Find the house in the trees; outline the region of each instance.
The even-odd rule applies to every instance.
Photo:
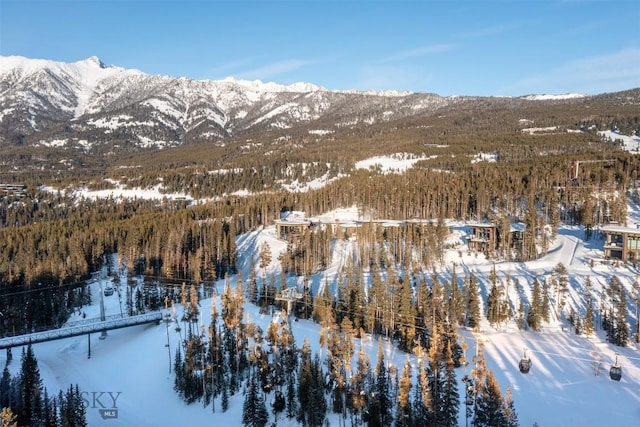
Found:
[[[275,221],[276,235],[279,239],[286,240],[294,240],[302,236],[304,233],[312,224],[310,220],[306,218],[303,212],[286,212],[281,215],[281,219]]]
[[[470,251],[483,252],[490,252],[499,249],[504,249],[505,244],[518,251],[522,250],[523,242],[524,238],[525,224],[520,222],[511,223],[509,229],[509,234],[507,240],[501,234],[501,230],[496,224],[487,222],[470,224],[471,232],[468,241],[468,246]]]
[[[498,238],[498,233],[497,226],[492,223],[470,223],[471,232],[468,238],[468,247],[470,251],[483,252],[489,252],[493,251],[497,248]]]
[[[0,200],[4,196],[25,197],[27,193],[27,187],[24,185],[12,184],[8,184],[0,183]]]
[[[526,228],[526,224],[520,222],[510,224],[510,244],[511,248],[515,249],[516,251],[521,252],[523,248],[524,237],[524,233]]]
[[[616,259],[628,261],[640,261],[640,229],[620,226],[616,225],[608,225],[601,227],[600,231],[604,238],[604,257],[607,259]]]

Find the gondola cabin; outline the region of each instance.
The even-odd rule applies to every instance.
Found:
[[[622,376],[622,370],[620,366],[615,366],[615,365],[610,368],[610,378],[615,381],[620,381]]]
[[[523,358],[520,360],[519,365],[519,369],[521,373],[525,374],[529,373],[532,364],[531,359],[527,357],[526,353],[526,349],[525,348]]]
[[[519,368],[520,372],[525,374],[529,373],[531,366],[531,359],[527,358],[522,358],[519,363]]]
[[[611,380],[618,381],[620,381],[622,376],[622,370],[620,366],[618,364],[618,356],[616,353],[615,357],[615,361],[614,365],[612,365],[609,372]]]
[[[620,381],[622,377],[622,369],[621,367],[617,365],[613,365],[609,371],[609,376],[612,380],[616,381]]]

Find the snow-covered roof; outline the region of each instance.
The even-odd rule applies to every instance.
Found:
[[[470,222],[469,225],[470,227],[475,228],[491,228],[497,226],[493,223],[489,222]]]
[[[305,211],[283,211],[285,212],[281,212],[281,220],[289,222],[293,221],[302,220],[307,220]]]
[[[606,233],[615,233],[640,234],[640,227],[634,227],[636,228],[616,225],[608,225],[600,227],[600,231]]]

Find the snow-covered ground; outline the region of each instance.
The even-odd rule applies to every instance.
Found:
[[[561,426],[640,426],[640,347],[634,343],[622,349],[606,342],[600,330],[593,337],[577,336],[558,322],[552,320],[540,333],[519,331],[513,321],[496,330],[484,322],[478,335],[466,330],[459,331],[469,346],[466,359],[471,361],[477,342],[483,345],[489,368],[493,370],[503,390],[511,386],[520,425]],[[90,425],[136,426],[205,425],[213,422],[222,425],[240,425],[243,398],[241,394],[231,397],[229,411],[222,413],[218,401],[215,413],[199,404],[185,405],[173,390],[172,363],[168,353],[173,354],[181,338],[174,324],[162,323],[110,331],[106,339],[100,340],[97,333],[91,336],[91,358],[87,358],[89,342],[87,336],[71,338],[34,345],[44,383],[51,393],[77,383],[90,403],[87,413]],[[589,276],[593,279],[596,298],[612,273],[618,275],[628,289],[639,271],[600,262],[602,242],[596,238],[584,242],[582,228],[562,225],[558,237],[546,257],[527,263],[497,263],[496,267],[501,281],[508,276],[528,294],[531,279],[548,275],[559,261],[569,268],[571,286],[570,299],[576,307],[581,306],[577,285]],[[250,261],[256,262],[256,255],[263,242],[267,242],[274,253],[269,270],[278,272],[277,254],[287,246],[276,238],[274,228],[266,228],[238,237],[239,267],[247,274]],[[488,277],[493,264],[482,255],[468,254],[464,246],[461,251],[452,249],[440,274],[444,281],[455,261],[458,277],[473,271],[482,282],[481,290],[486,296]],[[333,263],[327,271],[313,278],[316,287],[327,280],[332,283],[353,242],[345,241],[334,246]],[[306,337],[315,351],[319,351],[319,326],[310,321],[301,320],[292,324],[298,347]],[[417,360],[394,348],[389,342],[384,342],[386,360],[401,368],[408,359],[417,367]],[[256,307],[247,303],[244,316],[266,329],[272,317],[259,314]],[[87,318],[98,317],[99,286],[106,286],[110,279],[104,278],[92,285],[96,304],[84,309]],[[117,293],[105,298],[106,315],[121,314]],[[525,348],[534,363],[528,375],[519,373],[517,366]],[[617,354],[623,370],[622,381],[609,380],[608,371]],[[356,345],[364,347],[375,365],[377,340],[369,338]],[[100,409],[108,409],[117,407],[117,418],[102,420]],[[203,324],[208,324],[210,300],[202,300]],[[19,349],[14,349],[13,371],[19,368]],[[278,426],[296,426],[295,420],[279,420]],[[630,218],[639,218],[638,208],[630,207]],[[594,374],[594,361],[601,366],[600,376]],[[510,286],[510,295],[515,302],[516,286]],[[464,425],[464,407],[460,408],[460,425]],[[328,417],[332,425],[339,424],[336,415]],[[466,227],[461,223],[454,229],[463,234]],[[465,375],[465,368],[459,368],[458,379]],[[0,363],[4,363],[4,352],[1,352]],[[218,282],[218,291],[224,285]]]
[[[606,342],[600,329],[591,337],[577,336],[565,325],[554,319],[538,333],[519,330],[513,320],[496,329],[484,322],[476,335],[466,329],[459,332],[468,345],[466,359],[471,360],[478,342],[484,347],[488,367],[492,369],[503,391],[510,386],[521,426],[606,426],[640,426],[640,346],[632,343],[625,348],[616,347]],[[201,404],[185,405],[173,390],[172,358],[181,338],[174,325],[164,323],[110,331],[106,339],[100,341],[97,334],[91,335],[91,358],[87,358],[89,341],[86,336],[36,344],[34,348],[44,382],[51,394],[77,383],[89,402],[88,414],[89,425],[136,426],[199,426],[214,423],[225,426],[241,425],[243,395],[231,396],[229,410],[222,414],[219,400],[214,414],[211,406],[204,408]],[[518,291],[530,296],[530,285],[534,277],[544,279],[560,261],[568,268],[570,280],[569,305],[581,313],[584,307],[581,285],[588,276],[593,282],[594,307],[598,307],[602,288],[613,274],[618,276],[630,295],[633,280],[640,276],[640,270],[602,262],[602,243],[596,232],[590,240],[584,241],[584,230],[579,227],[563,225],[546,256],[531,262],[503,262],[495,264],[499,280],[510,278],[509,295],[513,309],[517,313]],[[439,272],[441,280],[446,280],[455,266],[458,278],[473,272],[481,281],[481,291],[486,299],[488,278],[494,264],[483,255],[467,252],[464,239],[469,230],[467,224],[454,224],[453,228],[461,246],[450,250]],[[279,274],[278,254],[286,249],[286,243],[277,239],[273,226],[237,237],[238,266],[248,278],[250,262],[257,263],[257,255],[263,243],[267,242],[274,253],[268,271]],[[326,283],[332,284],[354,247],[354,241],[338,241],[333,246],[332,263],[327,270],[312,277],[314,292]],[[405,156],[369,159],[357,166],[378,168],[384,172],[403,171],[419,159]],[[315,351],[319,351],[319,326],[310,321],[302,320],[293,323],[293,331],[298,347],[306,337]],[[385,360],[401,368],[409,359],[415,368],[418,361],[385,342]],[[98,297],[101,286],[106,286],[110,279],[102,278],[92,286],[95,304],[83,310],[87,318],[99,318]],[[326,213],[320,217],[347,220],[363,218],[355,207]],[[260,315],[254,305],[246,304],[245,317],[267,329],[271,316]],[[118,294],[105,297],[106,315],[121,314]],[[376,339],[369,338],[355,344],[366,349],[374,366],[378,347]],[[529,374],[521,374],[517,366],[525,347],[534,364]],[[609,380],[608,371],[617,354],[623,370],[622,381]],[[640,208],[630,203],[627,224],[640,223]],[[102,419],[100,410],[116,406],[118,418]],[[208,325],[210,300],[201,300],[203,323]],[[19,349],[14,349],[13,372],[19,370]],[[280,419],[277,426],[297,426],[294,420]],[[331,425],[339,425],[336,414],[328,414]],[[458,425],[465,425],[463,405]],[[117,188],[113,197],[128,197]],[[594,375],[594,364],[601,367],[600,375]],[[465,375],[465,368],[459,368],[458,379]],[[289,286],[302,279],[290,277]],[[0,352],[0,363],[4,363],[4,352]],[[632,317],[634,306],[628,297]],[[222,290],[223,283],[218,281],[218,291]],[[70,320],[80,319],[80,313]]]
[[[622,144],[622,148],[630,152],[636,153],[640,152],[640,136],[630,136],[624,135],[610,130],[598,132],[603,137],[612,141],[620,140]]]
[[[381,173],[402,173],[414,166],[414,164],[421,160],[435,157],[436,156],[427,157],[423,156],[423,157],[413,155],[405,153],[398,153],[388,156],[379,156],[373,157],[360,161],[356,162],[355,167],[358,169],[379,169]]]

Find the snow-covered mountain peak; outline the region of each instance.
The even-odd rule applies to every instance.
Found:
[[[38,59],[32,59],[20,56],[0,56],[0,74],[16,71],[27,72],[36,70],[42,68],[44,68],[54,63],[53,61]]]
[[[0,124],[12,122],[8,132],[0,135],[0,143],[47,130],[46,141],[33,138],[35,145],[59,140],[88,141],[98,140],[109,143],[112,134],[143,147],[177,145],[185,141],[196,142],[217,141],[253,128],[274,129],[290,128],[326,118],[340,117],[340,124],[371,124],[435,110],[447,102],[439,96],[393,91],[379,92],[376,97],[363,97],[361,92],[335,92],[310,83],[299,82],[287,85],[270,82],[229,78],[222,80],[204,80],[148,74],[139,71],[104,64],[97,55],[71,63],[18,57],[0,57],[0,86],[3,90],[0,100]],[[71,121],[74,126],[60,126]]]
[[[532,100],[559,100],[570,99],[583,98],[587,96],[583,94],[573,93],[566,93],[564,94],[537,94],[527,95],[522,97],[523,99]]]
[[[82,61],[77,61],[80,63],[92,64],[97,66],[100,68],[107,68],[107,66],[101,61],[99,57],[96,56],[92,56]]]
[[[284,92],[305,93],[319,91],[326,91],[326,88],[309,83],[299,82],[288,85],[283,85],[271,82],[263,82],[260,80],[243,80],[232,77],[228,77],[218,82],[240,86],[241,87],[252,92],[280,93]]]

